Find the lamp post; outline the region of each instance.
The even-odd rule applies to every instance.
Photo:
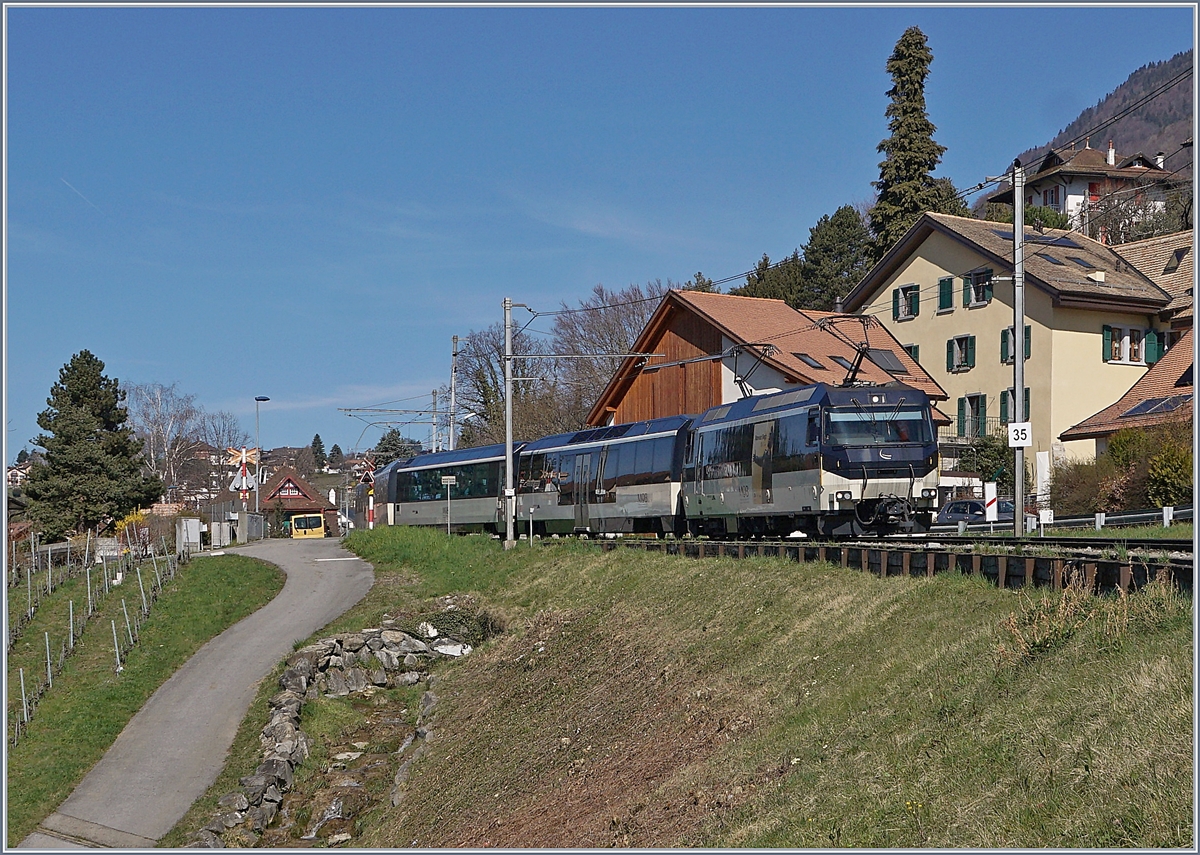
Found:
[[[269,396],[255,396],[256,412],[256,438],[257,460],[256,473],[255,508],[257,514],[260,510],[261,469],[263,456],[259,438],[259,408],[261,403],[269,401]]]

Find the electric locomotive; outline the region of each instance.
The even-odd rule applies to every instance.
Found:
[[[682,488],[682,511],[689,533],[713,536],[786,536],[798,531],[823,535],[851,535],[928,529],[936,503],[938,475],[936,436],[926,393],[900,384],[848,387],[817,384],[793,390],[753,397],[711,408],[696,419],[685,449]]]

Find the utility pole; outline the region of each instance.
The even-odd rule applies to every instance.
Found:
[[[452,356],[449,413],[449,427],[448,450],[454,450],[455,444],[456,397],[456,384],[458,345],[459,337],[455,334],[452,338]]]
[[[1019,159],[1013,161],[1013,185],[1014,217],[1013,229],[1014,299],[1013,305],[1014,323],[1013,331],[1014,355],[1013,420],[1019,423],[1025,422],[1028,415],[1024,411],[1024,354],[1025,346],[1024,323],[1025,312],[1023,231],[1024,225],[1024,197],[1025,175]],[[1024,533],[1024,501],[1025,479],[1024,446],[1014,446],[1015,457],[1014,470],[1014,536],[1021,537]]]
[[[503,299],[505,343],[504,363],[505,403],[505,457],[504,510],[506,521],[506,535],[504,549],[511,549],[515,544],[514,521],[513,517],[515,500],[515,490],[513,478],[513,437],[512,414],[512,330],[511,311],[514,305],[512,299],[507,297]]]
[[[437,420],[437,392],[435,388],[432,392],[431,427],[431,450],[435,452],[440,450],[439,446],[440,438]]]

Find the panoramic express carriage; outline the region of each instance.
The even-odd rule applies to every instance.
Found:
[[[936,504],[938,473],[936,438],[927,394],[905,385],[838,387],[816,384],[712,407],[698,417],[678,416],[583,430],[513,445],[517,484],[515,530],[541,535],[574,533],[735,536],[786,536],[798,531],[827,535],[928,529]],[[502,492],[504,445],[426,454],[391,464],[375,472],[375,524],[447,526],[447,488],[451,491],[451,530],[504,533]],[[453,487],[441,483],[447,474],[456,477]],[[361,489],[355,508],[365,507]],[[368,525],[361,511],[355,525]]]

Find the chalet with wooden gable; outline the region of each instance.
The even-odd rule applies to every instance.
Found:
[[[1194,372],[1193,333],[1189,328],[1175,345],[1128,390],[1117,401],[1064,432],[1061,437],[1066,441],[1095,440],[1097,456],[1105,451],[1110,437],[1122,428],[1145,428],[1176,420],[1191,422],[1193,416]]]
[[[867,348],[857,372],[857,380],[879,384],[899,382],[924,390],[935,402],[947,399],[944,389],[919,365],[915,353],[905,350],[881,323],[872,318],[793,309],[783,301],[703,292],[671,290],[667,293],[633,346],[631,352],[655,355],[626,358],[589,412],[587,424],[600,426],[703,412],[710,407],[752,396],[819,382],[837,385],[849,375],[862,342]]]
[[[1107,153],[1087,146],[1081,149],[1049,150],[1033,170],[1027,172],[1025,187],[1025,205],[1044,206],[1065,214],[1070,218],[1071,226],[1088,234],[1097,234],[1102,242],[1107,243],[1108,224],[1091,222],[1114,192],[1144,195],[1147,210],[1161,210],[1170,191],[1183,183],[1166,168],[1162,151],[1150,158],[1140,152],[1131,156],[1118,156],[1110,140]],[[987,201],[1011,205],[1013,201],[1013,190],[1011,186],[989,197]]]
[[[283,515],[283,522],[289,522],[294,515],[319,513],[324,516],[330,532],[339,532],[336,506],[319,490],[311,485],[292,468],[282,467],[276,471],[260,489],[259,510],[268,520],[276,511]],[[218,502],[241,501],[238,492],[227,491],[216,498]],[[250,503],[253,511],[253,498],[251,494]]]
[[[897,340],[918,351],[925,367],[950,396],[955,424],[943,440],[943,457],[954,457],[956,441],[965,446],[975,436],[1000,432],[1015,412],[1013,382],[1014,359],[1012,225],[926,212],[846,297],[845,308],[880,318]],[[1091,456],[1092,444],[1060,444],[1059,437],[1069,428],[1114,401],[1156,362],[1170,342],[1161,314],[1172,304],[1172,296],[1112,248],[1071,231],[1025,229],[1025,385],[1022,407],[1033,428],[1033,452]]]
[[[1189,230],[1124,244],[1114,247],[1115,251],[1126,261],[1167,293],[1171,299],[1159,314],[1159,320],[1167,331],[1166,346],[1172,347],[1193,326],[1193,305],[1194,259],[1193,232]]]

